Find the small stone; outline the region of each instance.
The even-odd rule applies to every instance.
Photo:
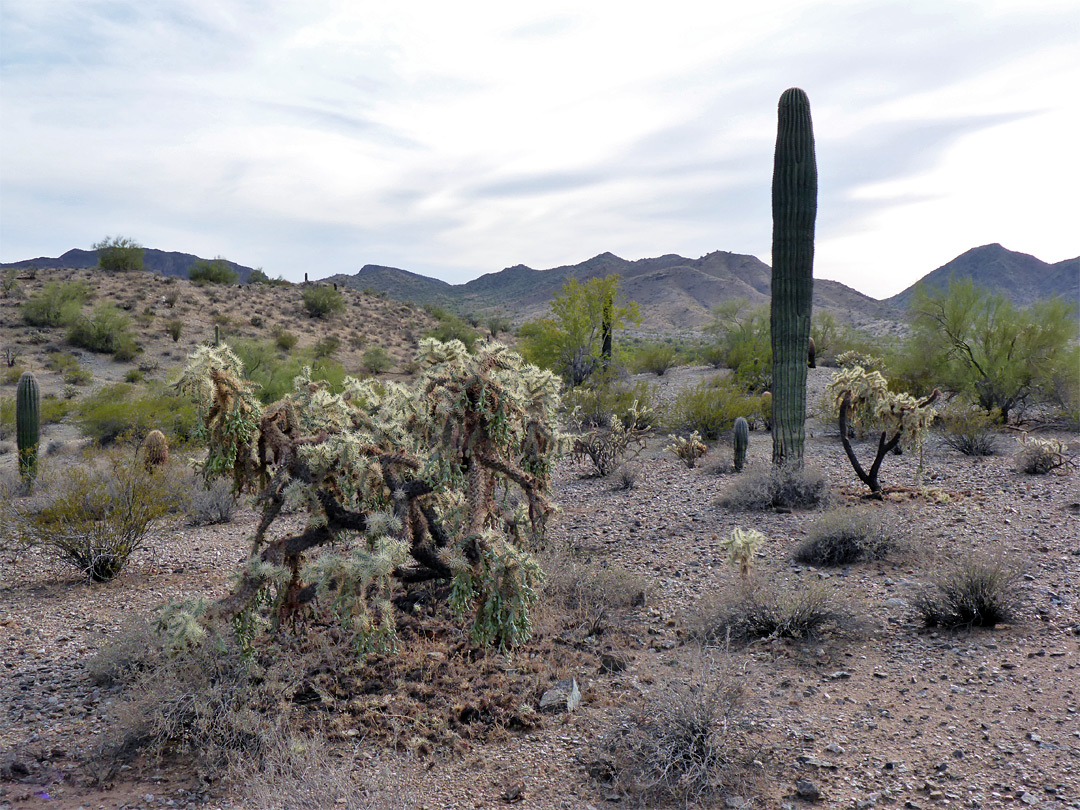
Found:
[[[831,743],[826,746],[826,750],[834,754],[843,754],[845,750],[841,746],[835,743]]]
[[[560,711],[573,712],[579,703],[581,698],[579,687],[575,678],[571,678],[559,682],[553,687],[545,692],[540,699],[539,706],[540,710],[556,712]]]
[[[1025,792],[1020,796],[1020,800],[1026,804],[1031,805],[1036,805],[1039,801],[1040,798],[1029,792]]]
[[[796,791],[796,795],[800,798],[807,801],[814,802],[820,798],[820,791],[810,780],[798,779],[795,785]]]

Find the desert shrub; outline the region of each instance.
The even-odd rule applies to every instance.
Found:
[[[40,398],[40,415],[41,425],[56,424],[64,421],[75,408],[75,404],[69,400],[52,394],[48,394]]]
[[[317,359],[323,359],[331,357],[340,347],[340,339],[334,336],[327,336],[317,341],[313,348],[313,356]]]
[[[630,491],[637,483],[641,474],[641,465],[636,462],[628,462],[620,465],[611,475],[613,487],[616,491]]]
[[[92,381],[92,372],[82,367],[77,358],[69,352],[56,351],[48,353],[46,361],[47,368],[61,374],[64,382],[69,385],[86,385]]]
[[[159,384],[152,384],[141,390],[129,383],[117,383],[100,389],[75,404],[76,421],[82,433],[101,445],[109,444],[126,434],[141,436],[156,428],[164,433],[172,446],[190,441],[197,431],[198,417],[196,409],[189,401]]]
[[[1000,414],[996,412],[989,412],[962,398],[956,397],[939,414],[942,440],[949,446],[965,455],[974,456],[989,456],[994,454],[996,450],[995,426],[1000,420]]]
[[[767,638],[813,639],[830,630],[842,628],[848,620],[847,611],[838,605],[829,589],[822,583],[790,585],[773,581],[762,583],[751,577],[722,592],[709,594],[698,601],[686,617],[687,628],[692,637],[709,642],[746,641]]]
[[[913,604],[926,626],[947,628],[992,627],[998,624],[1016,620],[1022,601],[1019,585],[1023,570],[1000,557],[991,557],[969,554],[961,560],[951,565],[916,593]]]
[[[66,325],[78,317],[83,303],[89,298],[91,290],[86,283],[75,281],[66,282],[49,282],[36,294],[21,304],[22,317],[29,325],[54,327]]]
[[[811,509],[825,504],[829,498],[828,481],[820,471],[808,466],[801,469],[788,465],[752,471],[736,477],[718,499],[718,506],[734,511],[767,511],[775,509]]]
[[[276,326],[273,330],[273,334],[274,342],[277,348],[285,352],[291,351],[296,345],[298,341],[298,337],[282,327]]]
[[[97,353],[112,353],[117,360],[131,360],[139,350],[134,336],[130,331],[130,319],[113,305],[104,302],[94,307],[90,315],[80,315],[70,324],[66,339],[73,345],[81,347]]]
[[[186,499],[186,509],[189,522],[195,526],[224,524],[232,521],[237,503],[235,494],[229,482],[219,479],[209,482],[193,479]]]
[[[281,705],[272,693],[272,685],[258,683],[259,670],[252,666],[232,634],[201,635],[186,644],[178,655],[161,633],[174,617],[167,611],[159,615],[149,644],[154,655],[120,675],[131,678],[123,697],[114,708],[115,749],[118,754],[136,749],[152,757],[171,753],[192,758],[206,778],[222,777],[236,760],[256,761],[269,742],[283,734],[289,716],[288,703]],[[277,705],[269,712],[271,700]]]
[[[375,346],[366,350],[363,354],[361,360],[361,365],[364,370],[370,374],[378,375],[390,370],[394,364],[393,358],[389,354],[382,346]]]
[[[734,784],[747,762],[744,728],[746,718],[739,676],[709,660],[698,675],[689,680],[667,686],[635,711],[618,719],[615,725],[599,737],[589,769],[594,776],[612,782],[614,788],[637,805],[653,807],[674,802],[684,807],[699,806],[706,797]]]
[[[144,248],[137,241],[123,236],[108,237],[93,245],[92,249],[98,253],[98,267],[107,272],[123,272],[140,271],[144,269]]]
[[[23,542],[51,550],[94,582],[106,582],[118,575],[157,521],[169,512],[171,495],[167,480],[162,474],[148,471],[135,459],[134,454],[114,452],[103,459],[69,467],[38,488],[40,493],[29,505],[15,507],[16,528]]]
[[[597,476],[605,476],[614,471],[619,465],[636,457],[645,448],[647,430],[638,427],[639,408],[635,402],[631,407],[625,423],[616,414],[610,417],[608,427],[595,426],[590,428],[582,422],[577,414],[571,414],[569,430],[577,434],[573,440],[570,457],[576,463],[589,463]]]
[[[177,317],[166,321],[165,324],[166,333],[171,338],[173,342],[178,342],[183,329],[183,321]]]
[[[138,369],[130,369],[125,373],[124,378],[125,382],[132,383],[137,383],[143,380],[144,376],[143,372]]]
[[[1019,471],[1028,474],[1046,474],[1052,471],[1068,472],[1069,468],[1076,466],[1075,456],[1070,453],[1068,445],[1063,441],[1055,439],[1040,439],[1031,437],[1025,433],[1018,441],[1021,446],[1014,456],[1014,461]]]
[[[717,376],[680,391],[668,412],[667,425],[670,430],[688,432],[696,430],[705,441],[716,441],[725,431],[730,430],[739,415],[750,419],[760,407],[760,398],[746,396],[743,389],[731,378]]]
[[[471,352],[479,335],[475,328],[458,316],[440,309],[439,322],[437,326],[424,333],[424,337],[429,337],[444,342],[456,339],[461,341]]]
[[[613,371],[606,374],[594,374],[588,383],[576,387],[566,392],[563,401],[567,411],[576,414],[575,419],[583,426],[605,427],[610,425],[611,417],[616,416],[625,424],[632,418],[635,428],[654,428],[658,420],[657,410],[654,406],[656,399],[656,389],[642,380],[632,384],[619,378]],[[635,415],[631,417],[630,410],[635,409]]]
[[[309,316],[315,318],[328,318],[345,309],[345,302],[341,293],[332,286],[322,285],[306,286],[302,293],[303,305]]]
[[[597,564],[585,561],[567,552],[545,556],[543,561],[546,575],[542,594],[565,610],[593,614],[605,609],[620,609],[644,604],[653,587],[649,580],[634,571],[615,564]]]
[[[636,373],[652,373],[662,377],[668,370],[677,366],[679,353],[675,346],[663,343],[649,343],[637,348],[627,363]]]
[[[898,528],[889,521],[885,520],[875,509],[846,508],[826,512],[813,521],[809,529],[807,538],[796,548],[793,556],[796,561],[815,566],[829,567],[846,565],[858,562],[883,559],[899,547]]]
[[[195,262],[188,272],[189,279],[197,285],[212,284],[235,284],[238,280],[237,274],[225,259],[219,257],[211,261],[200,259]]]

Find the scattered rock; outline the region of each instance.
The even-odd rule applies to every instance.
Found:
[[[539,702],[540,711],[558,712],[562,711],[573,712],[579,703],[581,698],[579,687],[575,677],[558,682],[553,687],[544,692]]]
[[[795,782],[796,794],[800,799],[811,802],[815,802],[821,797],[820,790],[811,781],[800,779]]]

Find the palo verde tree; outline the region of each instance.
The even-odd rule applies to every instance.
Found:
[[[778,131],[775,150],[772,189],[773,234],[770,326],[772,353],[772,409],[773,465],[802,464],[805,433],[807,360],[812,308],[814,240],[817,203],[817,173],[813,131],[808,97],[800,88],[790,88],[782,94],[778,107]]]
[[[972,395],[987,412],[1000,411],[1003,421],[1007,422],[1011,413],[1052,380],[1069,360],[1069,342],[1076,337],[1075,305],[1058,298],[1037,302],[1027,309],[1018,309],[1002,295],[977,287],[971,279],[951,280],[946,291],[931,291],[920,286],[910,307],[913,333],[902,362],[912,378],[932,380],[950,390]],[[1066,373],[1076,376],[1074,365]]]
[[[614,332],[627,324],[640,322],[638,304],[632,301],[619,302],[618,289],[619,275],[610,275],[603,278],[593,278],[583,283],[571,277],[551,301],[551,317],[524,324],[519,331],[523,355],[532,363],[555,370],[572,386],[580,385],[610,360]]]
[[[119,272],[140,271],[144,269],[144,247],[134,240],[121,236],[111,237],[107,236],[102,241],[94,244],[91,248],[98,253],[98,267],[108,272]]]
[[[523,641],[530,633],[529,611],[542,573],[527,548],[536,541],[552,508],[546,498],[558,437],[552,423],[558,403],[558,380],[498,344],[482,344],[471,355],[459,341],[423,340],[416,356],[422,370],[413,385],[347,378],[340,396],[304,374],[297,378],[295,392],[264,409],[243,377],[241,363],[227,347],[202,347],[192,356],[178,385],[200,402],[205,418],[203,437],[210,448],[203,471],[209,476],[230,475],[238,489],[257,492],[262,509],[250,557],[234,591],[203,612],[197,624],[230,619],[242,635],[300,613],[302,606],[325,611],[362,650],[393,645],[396,600],[410,584],[435,580],[449,584],[450,603],[457,615],[471,617],[474,640],[508,648]],[[307,525],[300,533],[274,536],[275,525],[286,506],[307,510]],[[174,611],[169,622],[178,628],[194,624]]]

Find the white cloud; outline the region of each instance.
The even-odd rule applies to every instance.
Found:
[[[1080,74],[1073,52],[1080,24],[1069,3],[900,2],[766,3],[736,11],[679,0],[637,12],[622,3],[547,3],[541,13],[515,3],[484,2],[407,4],[196,2],[163,6],[113,0],[3,0],[0,254],[7,261],[60,252],[120,231],[156,247],[227,257],[294,278],[355,271],[364,263],[392,264],[457,282],[519,262],[541,267],[576,262],[607,250],[631,258],[672,253],[696,256],[718,248],[768,257],[771,226],[768,203],[776,98],[789,85],[807,88],[813,105],[821,176],[817,273],[881,296],[893,293],[968,248],[994,240],[1053,262],[1076,254],[1074,193],[1080,174],[1067,134],[1080,126],[1073,96]]]

